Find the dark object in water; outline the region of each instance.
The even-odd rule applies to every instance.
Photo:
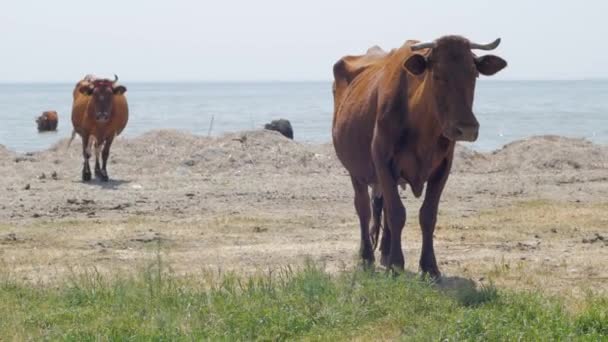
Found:
[[[57,129],[58,121],[58,115],[56,111],[45,111],[36,120],[39,132],[48,131],[54,131]]]
[[[268,130],[278,131],[279,132],[286,137],[293,140],[293,130],[289,120],[283,119],[278,119],[280,120],[275,120],[271,121],[271,123],[265,125],[264,128]]]

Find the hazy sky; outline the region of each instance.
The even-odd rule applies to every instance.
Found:
[[[608,0],[569,1],[555,0],[388,1],[324,0],[289,1],[255,0],[230,1],[182,0],[145,1],[135,0],[74,1],[60,0],[4,1],[0,9],[0,82],[58,81],[74,81],[88,73],[107,75],[117,73],[124,82],[163,80],[330,80],[332,64],[343,55],[361,53],[375,43],[386,49],[399,46],[407,39],[431,40],[445,34],[460,34],[479,42],[487,42],[502,36],[502,45],[494,52],[509,61],[509,67],[500,74],[500,79],[557,79],[608,78]]]

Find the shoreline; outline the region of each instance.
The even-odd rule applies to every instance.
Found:
[[[539,135],[534,135],[512,140],[495,149],[479,149],[471,147],[472,143],[457,143],[457,146],[477,153],[486,154],[495,154],[513,144],[538,139],[557,139],[570,140],[573,142],[581,142],[591,144],[601,148],[608,148],[608,144],[596,142],[587,137],[576,137],[554,134],[543,134]],[[130,141],[139,139],[142,137],[152,134],[167,132],[174,134],[203,139],[221,139],[226,136],[230,136],[255,132],[264,130],[262,128],[242,131],[226,132],[215,135],[207,136],[202,134],[198,134],[185,130],[168,128],[170,129],[152,129],[136,135],[123,134],[117,138],[117,141]],[[17,155],[24,155],[41,153],[55,149],[60,145],[68,142],[71,131],[69,131],[65,137],[61,137],[47,148],[21,152],[0,143],[0,151],[4,151]],[[326,142],[301,141],[297,137],[293,141],[299,144],[313,146],[319,146],[332,145],[331,138]],[[48,135],[52,134],[55,135],[62,134],[58,132],[45,132],[36,134]],[[76,136],[75,141],[81,137]]]

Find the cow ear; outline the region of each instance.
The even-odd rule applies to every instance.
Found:
[[[427,59],[423,56],[419,54],[413,54],[404,61],[403,67],[405,70],[416,76],[422,74],[427,68],[428,62],[427,64]]]
[[[507,62],[501,58],[497,56],[493,55],[483,55],[485,56],[475,57],[475,64],[478,71],[482,74],[488,76],[494,75],[507,66]]]
[[[79,92],[82,94],[87,95],[91,95],[93,93],[94,87],[90,85],[88,86],[83,86],[79,87]]]
[[[124,94],[127,90],[125,86],[120,85],[118,86],[113,88],[113,92],[114,94],[118,94],[120,95]]]

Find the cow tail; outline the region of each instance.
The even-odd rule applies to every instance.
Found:
[[[380,235],[380,231],[389,228],[382,225],[383,203],[383,198],[381,193],[377,189],[378,185],[374,185],[376,186],[372,186],[371,210],[372,212],[372,226],[370,232],[370,236],[373,250],[375,251],[379,245]],[[385,234],[385,232],[382,233]]]
[[[71,144],[75,137],[76,133],[75,129],[74,131],[73,129],[71,136],[71,137],[68,143],[67,148],[70,149],[68,148],[72,145]]]

